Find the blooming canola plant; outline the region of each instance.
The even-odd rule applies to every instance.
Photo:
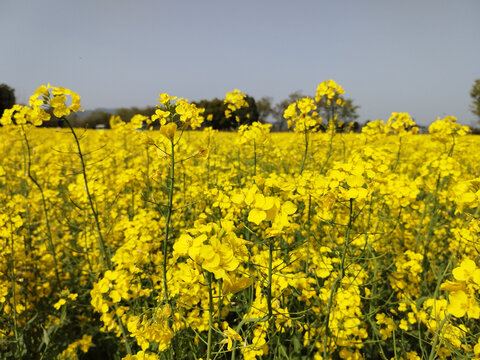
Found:
[[[0,358],[111,359],[431,359],[480,359],[480,277],[478,237],[480,230],[480,172],[478,168],[480,141],[450,115],[431,123],[428,135],[419,135],[417,126],[408,113],[393,113],[389,119],[369,122],[359,134],[338,131],[345,90],[331,79],[318,85],[315,97],[303,97],[287,107],[284,117],[294,132],[270,133],[270,125],[257,122],[240,125],[237,132],[221,133],[209,127],[203,110],[187,100],[162,93],[154,116],[135,115],[131,120],[112,116],[109,132],[73,129],[68,116],[81,110],[80,96],[71,90],[49,85],[39,87],[26,106],[16,105],[1,116],[0,149]],[[249,105],[243,92],[235,90],[225,95],[225,115],[238,120],[238,111]],[[64,122],[67,131],[37,128],[53,116]]]

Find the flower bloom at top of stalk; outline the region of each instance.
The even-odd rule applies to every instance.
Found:
[[[0,120],[0,125],[4,126],[16,124],[17,125],[23,125],[29,123],[33,124],[34,126],[38,126],[42,124],[42,122],[48,120],[50,117],[50,115],[40,108],[34,109],[27,106],[19,105],[15,104],[12,108],[4,110],[4,112]],[[42,111],[37,111],[39,109]]]
[[[245,108],[249,107],[248,103],[246,100],[246,95],[239,90],[238,89],[234,89],[233,91],[227,93],[225,98],[224,100],[224,104],[228,107],[225,111],[225,117],[229,119],[232,115],[232,113],[243,108]],[[239,121],[239,117],[236,117],[236,120]]]
[[[409,134],[414,134],[418,133],[418,128],[415,123],[411,117],[408,113],[403,113],[393,112],[386,125],[385,126],[385,134],[391,134],[403,136]]]
[[[177,128],[184,130],[189,126],[193,129],[200,127],[204,120],[203,114],[204,110],[203,108],[197,108],[196,105],[183,98],[179,98],[171,96],[165,93],[161,93],[158,100],[160,104],[158,105],[154,115],[146,122],[150,124],[158,119],[161,126],[161,131],[167,138],[172,139]]]
[[[313,99],[309,97],[304,97],[289,105],[285,111],[283,116],[287,121],[289,128],[295,125],[294,130],[295,132],[314,131],[317,127],[322,121],[322,117],[318,113],[315,103]]]
[[[47,118],[45,110],[41,107],[52,107],[54,116],[60,118],[64,116],[68,116],[71,112],[83,111],[80,104],[80,97],[77,93],[62,87],[54,87],[49,84],[46,86],[44,85],[40,86],[30,98],[29,104],[35,112],[36,111],[43,121],[49,120],[50,116]],[[68,97],[70,97],[70,105],[67,104],[69,101]]]
[[[386,131],[385,125],[383,121],[381,120],[374,120],[376,121],[371,121],[366,124],[366,125],[362,127],[362,134],[364,134],[367,138],[371,139],[375,139],[385,135]]]
[[[329,80],[324,81],[318,85],[316,92],[315,100],[318,104],[324,100],[326,105],[329,106],[334,102],[337,106],[344,106],[344,101],[341,97],[345,92],[343,88],[333,80],[329,79]]]
[[[3,125],[8,125],[15,124],[20,125],[30,123],[36,126],[42,125],[42,123],[51,119],[51,115],[45,109],[52,108],[54,116],[60,118],[64,116],[68,116],[71,112],[83,111],[80,104],[80,96],[76,93],[68,89],[61,87],[55,87],[48,84],[47,86],[43,85],[39,87],[29,99],[29,106],[15,105],[10,109],[5,110],[0,122]]]
[[[271,124],[263,124],[259,122],[254,122],[250,125],[245,124],[239,126],[238,133],[240,137],[239,142],[242,145],[255,142],[255,143],[264,145],[269,143],[270,139],[270,132]]]
[[[463,126],[455,121],[457,121],[456,117],[452,116],[447,116],[442,119],[439,118],[429,126],[428,130],[434,140],[444,143],[448,141],[457,136],[463,136],[467,134],[470,130],[468,126]]]

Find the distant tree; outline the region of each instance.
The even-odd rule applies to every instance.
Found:
[[[245,99],[249,106],[236,111],[234,114],[240,119],[237,123],[236,119],[232,119],[233,127],[235,129],[238,125],[249,124],[259,121],[259,115],[255,99],[247,94]]]
[[[276,120],[274,127],[276,129],[282,131],[287,129],[287,123],[283,116],[284,112],[290,104],[296,101],[305,96],[300,90],[298,90],[288,95],[288,98],[283,100],[275,105],[272,110],[272,114]]]
[[[90,128],[95,128],[100,125],[105,127],[106,128],[110,128],[110,118],[113,114],[100,110],[94,110],[86,117],[82,119],[83,126],[81,127]]]
[[[239,125],[246,124],[250,124],[255,121],[259,121],[259,115],[256,103],[254,98],[247,95],[246,100],[249,105],[248,107],[236,111],[231,118],[225,118],[225,113],[226,107],[223,101],[217,98],[210,100],[202,100],[195,102],[195,106],[206,109],[203,115],[205,118],[204,126],[206,127],[210,126],[215,129],[220,130],[229,130],[236,129]]]
[[[152,106],[148,107],[140,108],[136,107],[124,108],[120,108],[116,110],[115,115],[117,115],[121,117],[124,122],[130,122],[130,121],[133,116],[138,114],[143,115],[148,117],[152,116],[155,112],[156,108],[155,106]]]
[[[266,122],[268,117],[273,114],[273,103],[272,105],[273,99],[270,97],[263,97],[256,101],[256,105],[258,113],[258,121],[264,123]]]
[[[5,84],[0,84],[0,118],[2,115],[4,110],[12,108],[15,104],[16,100],[14,92],[14,89],[9,86]]]
[[[70,123],[73,126],[71,127],[77,128],[84,127],[83,119],[77,113],[73,112],[75,113],[71,113],[68,118]]]
[[[344,107],[336,106],[335,111],[338,116],[338,120],[345,123],[349,123],[355,121],[359,116],[357,112],[360,106],[353,104],[353,100],[348,98],[344,98]],[[325,105],[320,104],[320,115],[325,119],[329,118]]]
[[[474,83],[470,92],[470,96],[472,97],[472,103],[470,107],[471,112],[478,117],[479,122],[480,120],[480,79],[475,79]]]
[[[75,128],[96,128],[96,126],[101,125],[105,126],[106,128],[110,127],[109,123],[110,117],[113,114],[100,110],[94,110],[85,115],[81,113],[71,113],[68,117],[70,124]],[[55,117],[53,113],[53,109],[50,108],[45,111],[51,115],[50,120],[43,123],[40,127],[59,127],[61,128],[66,127],[66,122],[62,120]]]

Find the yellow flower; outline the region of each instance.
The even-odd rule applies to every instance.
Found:
[[[176,124],[172,122],[165,125],[162,125],[160,129],[160,133],[166,137],[166,138],[171,140],[174,138],[176,129],[177,129],[177,125]]]
[[[463,291],[454,291],[449,296],[449,304],[446,310],[453,315],[458,318],[463,317],[466,313],[469,307],[468,295]]]
[[[208,148],[201,146],[199,146],[197,150],[193,155],[194,157],[199,158],[203,158],[207,157],[209,152]]]
[[[252,285],[253,281],[253,279],[248,277],[242,276],[243,277],[238,277],[232,274],[227,275],[229,276],[223,278],[223,290],[225,294],[234,294],[243,290]]]
[[[463,291],[455,291],[449,294],[449,304],[447,308],[447,311],[454,316],[458,318],[463,317],[466,313],[469,318],[473,318],[477,319],[480,318],[480,308],[474,296],[470,295]]]
[[[174,100],[178,97],[170,96],[166,93],[161,93],[160,92],[158,101],[162,104],[169,104],[171,100]]]
[[[57,95],[53,97],[54,98],[50,100],[50,105],[52,106],[54,115],[58,117],[66,116],[70,114],[70,109],[65,105],[66,101],[66,96],[62,94],[63,95]]]
[[[473,351],[474,349],[474,353],[476,357],[480,357],[480,338],[479,338],[476,345],[475,344]]]
[[[470,259],[466,259],[461,262],[460,266],[453,269],[452,273],[456,280],[461,281],[469,282],[470,281],[474,281],[478,284],[480,284],[480,269],[477,269],[476,265],[474,261]]]
[[[441,290],[452,291],[466,290],[465,283],[466,282],[462,282],[450,281],[448,280],[441,284],[440,288]]]
[[[466,135],[471,130],[467,126],[463,126],[457,123],[457,119],[453,116],[447,116],[442,119],[439,118],[429,126],[428,130],[431,135],[433,140],[445,143],[452,140],[454,137]]]
[[[248,221],[253,222],[258,225],[264,220],[268,221],[272,221],[274,219],[278,206],[276,206],[279,201],[273,197],[266,197],[260,193],[256,193],[254,199],[254,207],[249,213],[248,217]]]
[[[230,118],[232,116],[232,112],[234,112],[239,109],[248,107],[248,104],[246,100],[246,95],[241,92],[240,90],[236,89],[235,88],[232,92],[228,92],[224,100],[224,104],[227,105],[227,109],[225,111],[225,116],[226,118]],[[239,121],[239,119],[236,120]]]
[[[223,335],[225,338],[219,342],[221,343],[219,344],[227,344],[227,348],[229,352],[232,350],[233,341],[236,340],[234,341],[242,342],[242,339],[240,335],[234,330],[228,326],[226,330],[224,330]]]
[[[63,299],[61,299],[56,303],[53,305],[55,309],[59,310],[66,302],[66,300],[62,298]]]
[[[333,80],[329,78],[329,80],[324,81],[318,85],[316,92],[315,100],[318,102],[325,98],[327,99],[327,104],[329,105],[331,104],[331,100],[345,93],[344,89]],[[338,104],[339,106],[343,105]]]
[[[152,122],[158,119],[159,119],[160,125],[165,125],[170,115],[170,111],[166,111],[161,109],[157,109],[154,115],[152,115],[151,120]]]

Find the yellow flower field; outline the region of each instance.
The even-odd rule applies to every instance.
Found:
[[[153,118],[111,119],[112,130],[71,129],[68,114],[81,110],[80,97],[71,90],[49,86],[40,87],[26,106],[17,105],[3,114],[0,140],[0,359],[395,359],[480,359],[480,270],[478,237],[480,230],[480,141],[450,115],[431,124],[428,135],[418,135],[416,125],[407,113],[395,113],[386,121],[371,121],[360,134],[338,132],[335,110],[342,106],[343,89],[331,80],[319,85],[315,98],[302,98],[288,108],[284,115],[295,132],[271,134],[269,124],[241,125],[237,132],[220,133],[210,129],[200,110],[188,101],[160,93],[158,109]],[[229,117],[246,104],[242,93],[236,90],[226,96]],[[50,118],[47,107],[67,125],[60,129],[36,128]],[[321,103],[332,108],[332,117],[323,120],[315,109]],[[161,130],[136,130],[157,120]],[[321,123],[327,126],[324,132],[317,131]]]

